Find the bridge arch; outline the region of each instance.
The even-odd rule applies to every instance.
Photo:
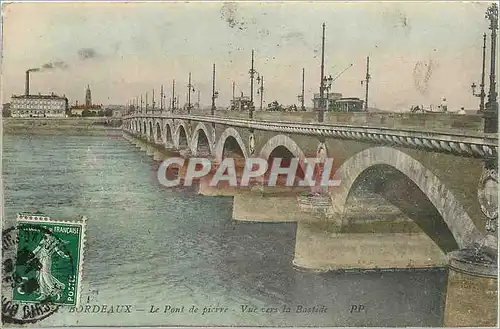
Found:
[[[201,142],[199,139],[201,135],[199,134],[204,134],[203,138],[208,142],[208,150],[211,156],[213,153],[213,141],[211,136],[212,136],[204,123],[200,122],[193,131],[190,144],[191,146],[191,150],[192,154],[197,155],[199,147]]]
[[[172,128],[174,127],[173,120],[169,119],[170,120],[166,120],[163,125],[163,143],[164,141],[165,145],[170,146],[174,145],[174,136],[173,132],[176,131]]]
[[[143,127],[142,134],[147,135],[147,120],[144,120],[143,123]]]
[[[162,137],[163,134],[162,133],[161,125],[159,120],[156,120],[154,124],[155,127],[154,136],[153,140],[154,138],[155,143],[159,143],[158,144],[162,143],[163,138]]]
[[[151,139],[154,140],[154,133],[153,126],[153,122],[154,121],[150,120],[148,122],[149,129],[148,130],[148,137],[151,141]]]
[[[181,121],[178,124],[174,134],[174,144],[177,149],[184,148],[190,148],[190,139],[188,133],[187,127],[185,123]]]
[[[221,162],[223,158],[224,147],[227,139],[230,138],[234,138],[242,151],[245,159],[248,158],[248,155],[246,147],[244,142],[237,130],[231,127],[228,127],[221,135],[215,147],[215,159],[219,162]]]
[[[293,139],[288,136],[284,135],[277,135],[266,141],[268,142],[264,145],[259,153],[259,157],[268,161],[268,171],[266,175],[269,173],[272,165],[270,159],[273,154],[277,155],[286,159],[287,156],[291,157],[298,159],[299,163],[296,174],[296,179],[300,180],[304,178],[306,170],[305,155],[300,147]]]
[[[371,168],[378,165],[386,165],[392,167],[401,173],[413,182],[427,198],[432,204],[440,215],[453,236],[459,248],[464,248],[469,246],[475,242],[481,241],[485,238],[478,230],[466,211],[448,188],[441,182],[439,178],[419,162],[407,154],[399,150],[388,147],[374,147],[362,151],[356,154],[343,163],[340,168],[336,171],[334,178],[341,181],[340,186],[331,189],[332,204],[337,213],[343,214],[345,205],[352,187],[356,180],[362,173]]]
[[[267,160],[270,156],[273,151],[274,150],[279,147],[284,147],[294,155],[294,157],[298,158],[302,165],[305,159],[305,155],[301,149],[295,141],[289,137],[285,135],[276,135],[267,141],[267,142],[262,148],[259,154],[260,157]]]

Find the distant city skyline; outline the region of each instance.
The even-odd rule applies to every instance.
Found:
[[[284,105],[299,104],[297,97],[301,90],[302,68],[305,68],[305,105],[311,107],[313,94],[319,92],[321,37],[321,23],[326,22],[326,75],[335,76],[344,69],[353,64],[333,85],[331,91],[342,93],[344,97],[357,97],[364,99],[364,86],[360,83],[365,77],[366,56],[370,56],[370,89],[369,106],[385,110],[408,110],[411,105],[439,105],[444,96],[451,110],[478,108],[479,99],[472,95],[470,84],[480,82],[483,33],[487,33],[489,50],[489,29],[484,13],[490,2],[463,3],[329,2],[258,3],[257,2],[155,3],[18,3],[4,4],[2,80],[2,103],[8,102],[12,94],[23,94],[26,70],[36,68],[41,71],[31,73],[30,90],[32,94],[53,92],[68,97],[71,103],[84,103],[87,84],[91,87],[93,101],[98,104],[124,104],[148,91],[150,102],[153,89],[159,105],[160,85],[164,85],[166,107],[171,96],[172,79],[176,79],[176,90],[182,106],[186,99],[189,71],[196,91],[191,96],[192,103],[196,103],[199,89],[203,107],[211,104],[212,86],[212,63],[217,64],[217,106],[227,106],[232,96],[232,81],[236,81],[236,95],[250,93],[249,75],[251,50],[255,48],[255,69],[265,78],[264,105],[276,100]],[[255,82],[254,98],[257,105],[260,100]],[[489,60],[487,56],[487,75],[489,71]]]

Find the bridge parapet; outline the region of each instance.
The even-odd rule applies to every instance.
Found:
[[[226,125],[235,127],[289,134],[306,135],[323,138],[353,140],[381,145],[418,149],[427,151],[449,153],[465,157],[486,158],[496,158],[498,149],[498,134],[486,134],[478,132],[464,131],[456,129],[452,132],[442,132],[429,130],[424,127],[411,129],[406,126],[395,128],[365,125],[352,125],[344,123],[320,123],[261,120],[257,119],[251,120],[244,118],[233,118],[205,115],[184,115],[180,114],[148,115],[142,115],[127,116],[127,119],[159,119],[164,118],[186,120]]]

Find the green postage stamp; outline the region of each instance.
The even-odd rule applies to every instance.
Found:
[[[85,216],[78,222],[61,221],[53,220],[41,213],[19,213],[17,219],[17,231],[18,237],[17,256],[13,272],[14,283],[12,301],[22,303],[38,303],[49,302],[56,305],[78,306],[81,285],[85,231]]]

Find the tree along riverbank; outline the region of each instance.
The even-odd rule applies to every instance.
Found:
[[[100,136],[121,136],[122,132],[121,128],[122,120],[117,118],[2,118],[2,128],[3,134],[15,135],[16,134],[47,135],[67,135]]]

